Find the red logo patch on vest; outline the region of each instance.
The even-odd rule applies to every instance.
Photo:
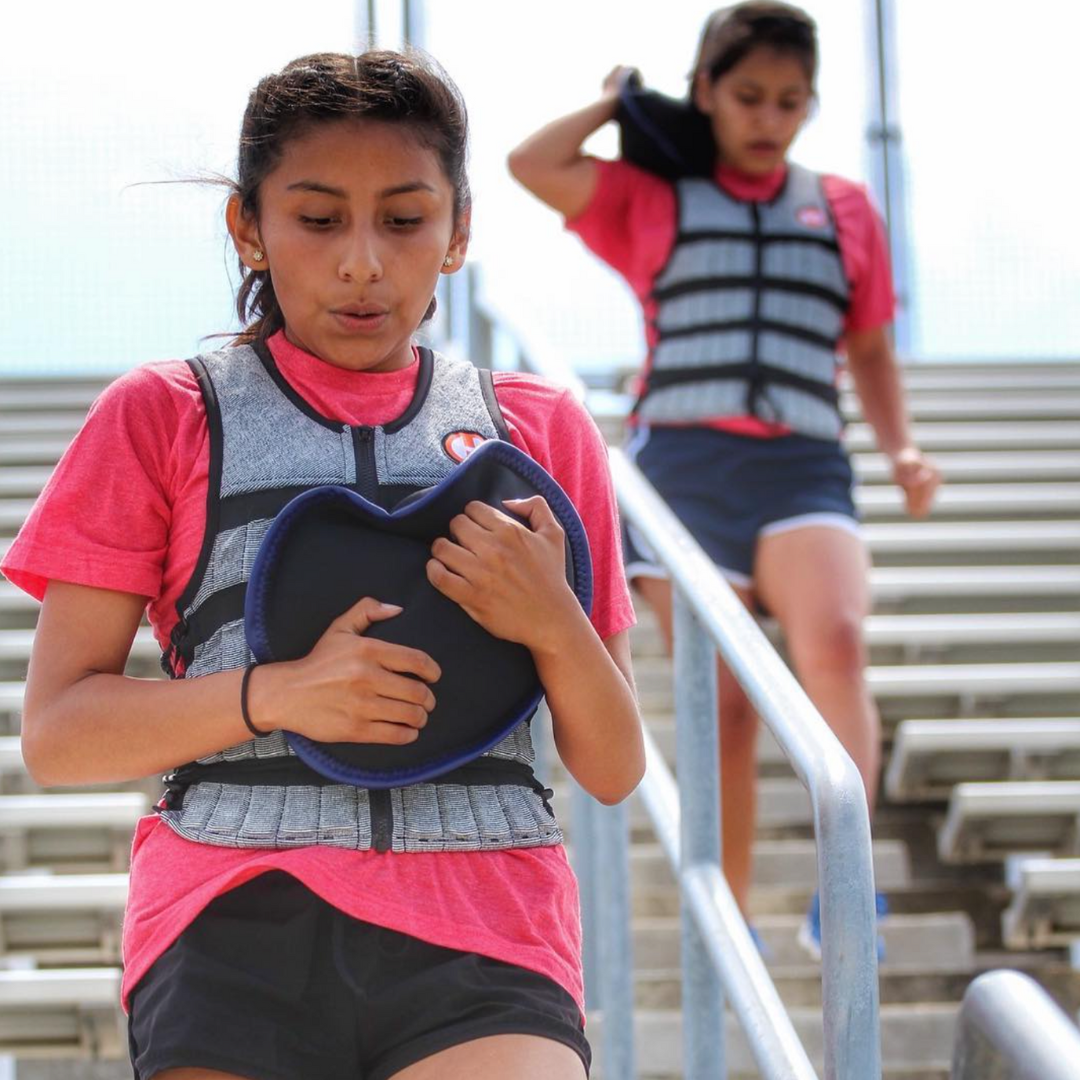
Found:
[[[820,229],[825,227],[828,219],[826,213],[821,207],[812,205],[806,205],[796,210],[795,215],[798,222],[807,228]]]
[[[455,431],[445,436],[442,443],[444,450],[451,459],[459,463],[463,461],[484,442],[488,441],[486,437],[476,432],[470,431]]]

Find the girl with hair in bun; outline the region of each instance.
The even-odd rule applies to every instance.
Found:
[[[894,302],[884,229],[863,188],[838,176],[817,174],[789,160],[789,150],[814,105],[817,53],[815,24],[805,12],[788,4],[753,0],[714,12],[703,27],[686,103],[643,91],[635,70],[617,67],[604,81],[600,99],[544,127],[510,154],[510,170],[520,182],[559,213],[590,250],[622,275],[643,305],[648,354],[630,420],[629,453],[749,606],[765,608],[780,622],[797,677],[859,767],[872,807],[879,774],[879,719],[866,683],[862,621],[869,608],[868,559],[852,497],[852,471],[843,446],[836,378],[840,355],[912,516],[928,514],[940,476],[912,441],[890,331]],[[748,914],[755,811],[756,718],[737,683],[721,664],[719,687],[724,871],[744,914]],[[671,648],[671,584],[631,529],[626,549],[628,575],[656,613]],[[582,143],[613,118],[621,124],[623,157],[609,162],[582,153]],[[799,939],[819,955],[820,926],[816,894]]]
[[[492,638],[524,651],[549,702],[556,746],[567,769],[596,799],[613,804],[632,792],[645,766],[626,638],[633,616],[620,558],[617,517],[602,439],[571,394],[532,375],[486,373],[413,344],[415,331],[433,313],[437,279],[462,267],[470,222],[465,108],[451,80],[418,53],[303,56],[260,82],[250,97],[241,132],[238,174],[225,214],[242,273],[237,306],[243,329],[231,346],[190,360],[144,364],[118,379],[96,402],[2,564],[8,579],[43,601],[25,697],[23,748],[28,770],[41,785],[118,783],[173,769],[167,796],[135,832],[124,934],[123,1002],[130,1012],[130,1051],[137,1080],[423,1080],[581,1077],[587,1074],[577,892],[547,791],[532,775],[532,751],[525,719],[483,757],[421,783],[368,789],[315,774],[292,751],[297,737],[316,745],[422,746],[449,674],[426,651],[375,634],[409,611],[367,594],[328,625],[306,656],[256,665],[244,628],[244,595],[261,542],[287,502],[328,484],[390,511],[423,486],[449,477],[468,452],[491,441],[545,471],[579,509],[593,570],[591,615],[567,582],[563,530],[545,497],[466,504],[418,563],[437,603],[452,602]],[[125,677],[125,661],[145,610],[172,681]],[[470,680],[494,677],[466,655]]]

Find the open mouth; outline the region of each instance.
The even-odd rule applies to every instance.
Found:
[[[331,314],[338,323],[345,328],[351,330],[369,331],[380,328],[385,322],[390,314],[387,308],[376,305],[348,305],[331,310]]]

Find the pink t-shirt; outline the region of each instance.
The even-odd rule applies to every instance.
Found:
[[[315,846],[297,849],[234,849],[194,843],[178,836],[155,815],[140,821],[133,844],[130,891],[124,926],[124,1000],[152,964],[212,899],[268,870],[285,870],[347,915],[412,935],[440,946],[476,952],[540,972],[563,986],[583,1008],[577,885],[562,846],[490,852],[393,854]],[[148,617],[158,642],[164,645],[177,618],[175,604],[194,570],[206,522],[209,440],[202,396],[187,364],[174,361],[143,365],[120,378],[101,395],[38,500],[0,567],[10,581],[40,600],[51,579],[148,596]],[[555,477],[578,509],[590,542],[594,573],[593,626],[603,640],[633,625],[633,611],[622,570],[616,506],[603,441],[587,413],[568,391],[528,374],[495,373],[495,392],[513,441]],[[279,369],[292,387],[322,415],[353,425],[386,423],[403,413],[414,393],[419,365],[383,374],[341,370],[291,345],[280,333],[269,344]]]
[[[621,159],[612,161],[597,159],[599,171],[597,186],[590,203],[581,214],[565,223],[568,229],[578,235],[590,250],[617,271],[627,282],[642,304],[649,355],[656,344],[655,304],[651,297],[653,282],[668,261],[677,235],[678,209],[674,185]],[[849,307],[844,323],[846,332],[873,329],[891,322],[895,305],[886,234],[864,187],[835,175],[822,176],[823,191],[834,220],[842,263],[850,288]],[[786,165],[765,176],[751,176],[721,164],[716,171],[716,181],[731,197],[746,202],[771,200],[779,193],[787,174]],[[749,416],[718,420],[711,425],[746,435],[769,437],[786,433],[790,429]]]

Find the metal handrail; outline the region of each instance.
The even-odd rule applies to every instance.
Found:
[[[722,874],[720,855],[719,784],[715,656],[718,651],[810,793],[817,846],[821,917],[825,1077],[829,1080],[879,1080],[881,1073],[874,887],[869,817],[862,780],[849,756],[715,566],[635,466],[616,449],[610,456],[615,489],[623,512],[672,576],[674,608],[675,683],[680,787],[676,798],[672,777],[649,739],[647,773],[638,790],[680,883],[682,903],[684,1075],[691,1080],[725,1076],[723,997],[727,992],[762,1075],[772,1080],[809,1080],[815,1074]],[[574,826],[593,840],[592,852],[575,845],[575,862],[581,882],[584,926],[598,929],[599,943],[586,941],[586,957],[599,967],[605,1076],[631,1080],[635,1074],[632,1028],[632,971],[627,922],[629,881],[625,807],[604,808],[580,796],[575,804]],[[584,400],[584,386],[561,359],[551,363],[537,342],[521,343],[496,314],[469,297],[471,343],[496,351],[499,334],[512,337],[519,364],[567,384]],[[604,874],[596,881],[598,859],[604,858]]]
[[[957,1026],[951,1075],[954,1080],[1080,1080],[1080,1032],[1040,986],[1028,976],[1016,971],[1000,969],[982,974],[971,983],[964,995]]]
[[[744,606],[682,524],[620,450],[611,451],[612,473],[623,511],[670,574],[674,586],[695,615],[809,791],[812,803],[821,899],[825,1077],[858,1080],[880,1076],[875,907],[870,827],[864,787],[855,765]],[[755,987],[769,979],[735,904],[717,904],[728,938],[741,944],[728,959],[729,977]],[[743,1023],[759,1066],[766,1076],[792,1076],[769,1060],[768,1026],[776,1018],[768,1016],[767,994],[757,1002],[747,1001]],[[684,801],[698,785],[690,785],[683,792]],[[717,896],[717,880],[711,879],[711,893]],[[739,1012],[741,1003],[732,995],[732,1006]]]

